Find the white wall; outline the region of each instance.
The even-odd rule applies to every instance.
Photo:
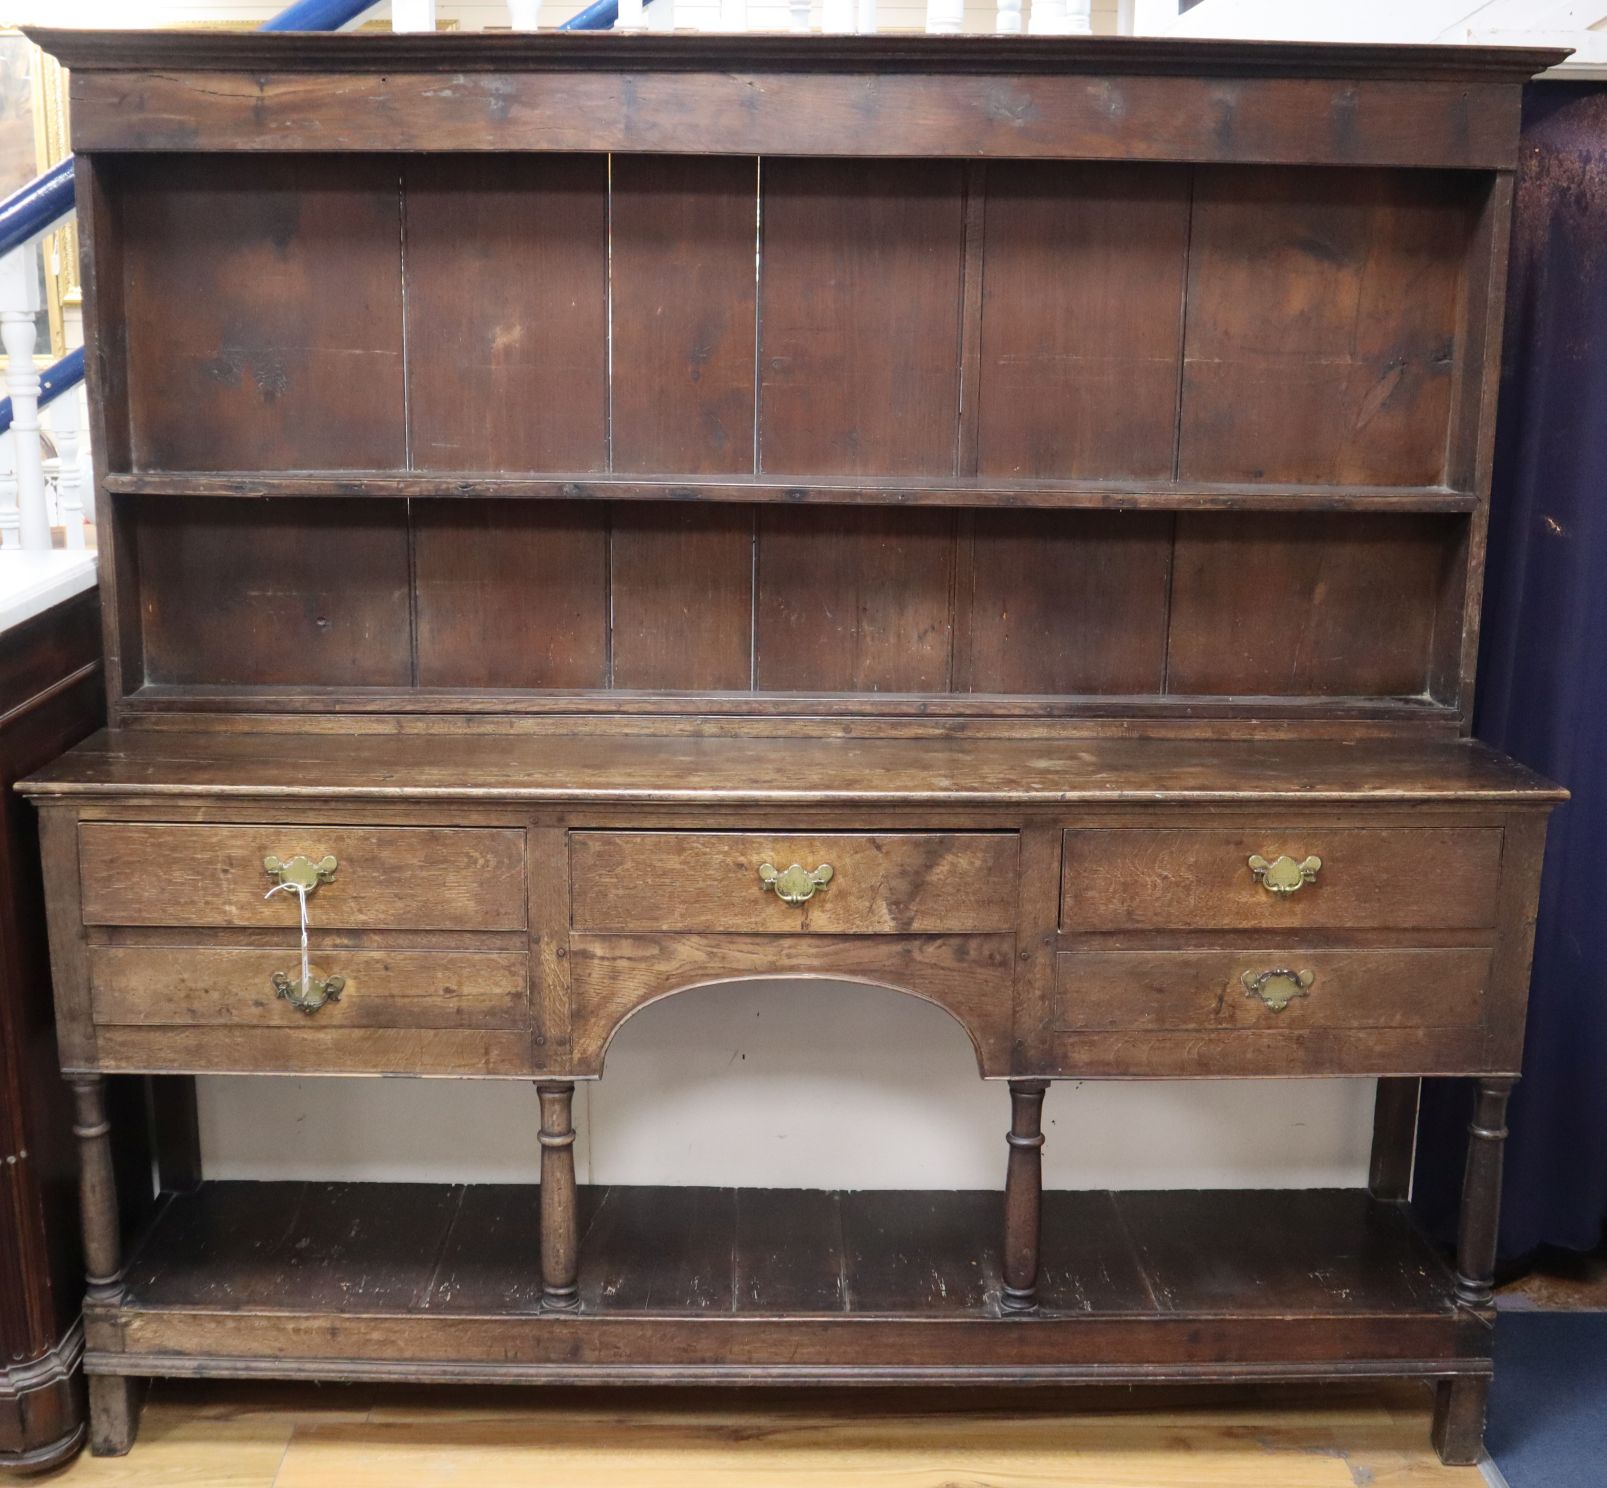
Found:
[[[1003,1179],[1008,1100],[1003,1084],[979,1080],[969,1040],[946,1012],[885,988],[786,979],[700,988],[655,1004],[628,1021],[610,1049],[603,1080],[582,1083],[577,1094],[577,1165],[583,1181],[830,1187],[999,1187]],[[1058,1188],[1352,1185],[1365,1181],[1372,1091],[1371,1081],[1260,1081],[1252,1082],[1064,1082],[1053,1085],[1046,1102],[1045,1182]],[[257,1079],[238,1077],[202,1080],[202,1128],[206,1170],[215,1176],[528,1181],[535,1177],[538,1118],[534,1089],[528,1083],[381,1079]]]

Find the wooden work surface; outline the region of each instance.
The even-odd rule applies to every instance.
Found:
[[[102,731],[23,784],[36,797],[164,797],[193,795],[413,801],[475,799],[518,801],[818,805],[1037,805],[1178,802],[1550,803],[1566,794],[1476,741],[1433,742],[1108,739],[1065,741],[971,738],[887,739],[571,734],[433,733],[365,734]]]

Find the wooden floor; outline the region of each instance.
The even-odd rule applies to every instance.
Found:
[[[127,1459],[81,1459],[49,1483],[82,1488],[544,1488],[1067,1488],[1406,1488],[1483,1488],[1478,1470],[1441,1468],[1428,1447],[1428,1388],[1417,1384],[1192,1391],[885,1392],[531,1391],[164,1382],[154,1388],[135,1450]]]

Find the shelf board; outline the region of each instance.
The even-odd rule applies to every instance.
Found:
[[[307,713],[459,715],[516,714],[574,715],[577,720],[595,716],[669,716],[788,718],[804,717],[956,719],[991,718],[1115,720],[1311,720],[1456,722],[1457,710],[1428,696],[1386,697],[941,693],[650,692],[619,689],[561,689],[343,688],[272,685],[251,686],[148,683],[119,701],[130,712],[255,713],[289,711]]]
[[[501,475],[457,472],[239,471],[210,473],[149,471],[107,475],[104,486],[114,495],[251,499],[324,497],[651,501],[807,505],[877,505],[1114,510],[1341,511],[1466,513],[1479,506],[1475,495],[1442,487],[1399,487],[1224,484],[1182,482],[1013,480],[932,476],[922,481],[906,477],[729,475],[717,478],[664,475],[555,474]]]
[[[90,1367],[166,1373],[504,1379],[1022,1379],[1248,1377],[1302,1373],[1450,1374],[1483,1368],[1464,1346],[1450,1272],[1401,1207],[1350,1190],[1045,1194],[1040,1314],[1023,1320],[999,1313],[1002,1195],[975,1191],[859,1192],[598,1186],[580,1189],[580,1314],[539,1312],[538,1199],[535,1186],[212,1182],[168,1200],[129,1263],[123,1304],[91,1309]]]

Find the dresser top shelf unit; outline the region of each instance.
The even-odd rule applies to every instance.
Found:
[[[116,727],[298,718],[538,716],[603,730],[643,720],[927,732],[1448,737],[1467,732],[1476,651],[1503,281],[1521,82],[1558,58],[1549,51],[1046,38],[211,35],[35,32],[70,67],[91,293],[112,722]]]

